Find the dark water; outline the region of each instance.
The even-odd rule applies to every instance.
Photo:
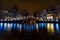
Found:
[[[9,32],[10,30],[10,32],[15,30],[16,31],[21,31],[19,32],[25,31],[29,32],[36,31],[34,32],[41,30],[45,31],[43,30],[46,29],[46,32],[51,31],[51,32],[54,31],[56,33],[60,33],[60,24],[58,23],[40,23],[36,24],[38,23],[34,24],[29,24],[31,25],[27,24],[15,23],[0,23],[0,33],[1,31],[5,32]]]
[[[32,40],[30,39],[36,40],[34,39],[38,40],[36,39],[44,40],[44,39],[48,40],[52,39],[50,40],[59,40],[60,38],[60,24],[58,23],[37,23],[39,24],[35,23],[37,24],[32,24],[28,25],[28,24],[14,23],[0,23],[0,39],[3,40],[22,40],[20,39],[28,40]]]

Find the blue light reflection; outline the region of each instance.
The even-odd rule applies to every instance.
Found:
[[[4,32],[7,31],[7,23],[4,23]]]
[[[3,29],[3,23],[0,23],[0,31],[4,30]]]
[[[56,23],[56,32],[60,33],[59,32],[59,25],[60,24]]]

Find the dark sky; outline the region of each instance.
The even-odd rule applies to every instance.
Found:
[[[15,5],[13,4],[17,4],[17,5],[19,9],[20,10],[24,10],[25,9],[30,12],[32,13],[37,10],[37,11],[40,10],[47,8],[48,8],[57,4],[59,4],[60,1],[58,0],[0,0],[0,6],[1,4],[0,9],[2,7],[4,9],[9,9]]]

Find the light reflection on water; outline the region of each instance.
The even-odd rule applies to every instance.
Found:
[[[13,29],[16,29],[16,25],[17,26],[15,22],[13,25]]]
[[[0,23],[0,31],[4,30],[3,29],[3,23]]]
[[[47,32],[50,33],[50,32],[53,33],[55,32],[60,33],[60,29],[58,28],[60,28],[58,23],[55,24],[51,23],[44,23],[32,24],[31,25],[18,23],[0,23],[0,31],[11,31],[12,29],[15,30],[16,29],[20,31],[20,32],[23,31],[31,32],[34,31],[41,32],[38,30],[42,29],[41,30],[47,29]],[[55,29],[55,30],[54,31],[54,29]]]
[[[7,26],[7,31],[10,31],[12,28],[12,23],[8,23]]]
[[[60,24],[56,23],[56,32],[59,33],[59,25]]]
[[[7,23],[4,23],[4,31],[7,31]]]
[[[46,29],[47,24],[46,26],[46,24],[48,23],[38,23],[38,28],[39,30],[43,30]]]
[[[21,33],[22,28],[22,24],[17,23],[17,31],[18,29]]]
[[[48,33],[50,33],[54,34],[54,24],[52,23],[47,23],[47,29]]]

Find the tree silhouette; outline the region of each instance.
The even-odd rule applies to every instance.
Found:
[[[23,14],[24,16],[28,16],[29,14],[26,9],[25,11],[24,9]]]

